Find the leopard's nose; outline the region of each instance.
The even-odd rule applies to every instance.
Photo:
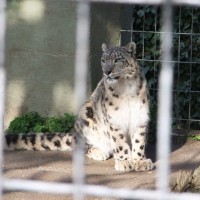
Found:
[[[108,75],[111,74],[112,70],[108,70],[104,72],[107,76]]]

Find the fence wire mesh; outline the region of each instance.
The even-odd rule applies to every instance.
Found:
[[[173,128],[177,129],[194,130],[200,130],[200,114],[198,111],[200,99],[199,95],[200,91],[199,84],[198,84],[200,68],[200,59],[199,55],[200,47],[200,29],[199,25],[200,15],[200,8],[196,7],[180,6],[175,6],[173,10],[173,21],[172,40],[173,44],[172,53],[172,59],[168,61],[174,66],[173,89]],[[133,17],[132,22],[130,25],[130,30],[121,30],[121,40],[122,44],[129,40],[135,41],[137,45],[137,57],[144,70],[147,77],[151,94],[152,113],[156,112],[158,85],[158,73],[159,75],[162,60],[161,55],[164,49],[160,47],[161,36],[163,33],[161,27],[162,19],[160,6],[133,6],[132,13],[133,11]]]
[[[163,19],[162,39],[162,60],[158,60],[163,64],[160,70],[159,87],[158,93],[159,99],[159,109],[158,114],[159,118],[158,129],[158,149],[160,150],[158,154],[158,159],[160,159],[158,170],[157,183],[158,187],[156,191],[142,190],[114,189],[101,186],[87,185],[83,183],[84,174],[84,170],[79,174],[74,176],[74,180],[75,184],[47,183],[46,182],[26,180],[4,179],[2,175],[2,167],[0,173],[0,191],[26,191],[50,193],[61,194],[74,194],[74,199],[83,199],[85,195],[92,195],[100,197],[113,197],[119,199],[169,199],[173,200],[178,199],[182,200],[187,199],[196,200],[200,198],[200,194],[193,194],[189,193],[185,194],[168,193],[168,176],[170,171],[169,160],[168,161],[170,147],[169,146],[169,140],[171,131],[171,127],[170,123],[171,119],[172,89],[173,62],[171,61],[172,54],[171,49],[173,41],[171,32],[172,26],[171,12],[173,4],[183,3],[191,5],[196,5],[200,6],[199,0],[170,0],[141,0],[140,3],[148,3],[157,4],[162,3],[164,7],[163,11],[164,21]],[[89,16],[88,17],[89,10],[89,1],[78,1],[77,36],[76,69],[83,69],[83,74],[76,74],[83,82],[83,95],[76,104],[79,105],[85,100],[86,84],[85,74],[87,73],[87,55],[89,31],[88,32]],[[0,1],[0,24],[1,28],[0,35],[0,42],[1,46],[0,51],[0,93],[1,97],[0,106],[0,129],[0,152],[1,150],[0,161],[3,162],[3,150],[2,146],[3,136],[3,122],[4,106],[5,84],[5,77],[6,77],[4,65],[5,49],[4,51],[5,35],[5,1]],[[84,156],[81,147],[78,152],[81,154],[74,154],[74,169],[80,169],[79,165],[83,166],[84,160]],[[125,1],[113,0],[108,2],[138,3],[138,1],[133,0]],[[80,95],[82,91],[80,91],[79,86],[76,87],[77,96]],[[85,30],[85,34],[81,34],[80,30]],[[179,68],[182,61],[179,58]],[[193,66],[189,64],[190,71]],[[191,33],[188,37],[194,37]],[[179,33],[177,37],[182,37]],[[194,50],[194,45],[190,48]],[[77,58],[81,58],[81,62]],[[2,200],[2,192],[0,197]],[[133,32],[131,29],[131,36]],[[142,56],[144,54],[144,47]],[[163,126],[165,130],[163,133]],[[78,49],[80,47],[84,47],[82,48]]]

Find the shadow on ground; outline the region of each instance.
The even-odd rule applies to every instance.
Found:
[[[24,151],[6,151],[4,158],[4,176],[10,178],[15,178],[37,180],[58,182],[67,183],[72,183],[72,174],[73,170],[72,163],[72,152],[62,152],[48,151],[44,152]],[[105,161],[95,161],[90,159],[86,159],[85,167],[86,175],[85,182],[88,184],[107,186],[114,188],[122,188],[137,189],[142,188],[151,189],[155,189],[156,170],[148,172],[137,172],[121,173],[114,170],[114,160],[112,159]],[[192,170],[200,165],[200,142],[192,140],[188,140],[187,142],[176,144],[172,144],[172,151],[170,155],[171,167],[172,171],[171,175],[175,176],[179,170]],[[13,192],[4,194],[4,200],[17,199],[42,199],[40,200],[46,199],[48,195],[38,196],[35,194],[32,195],[20,192]],[[150,156],[155,162],[155,166],[161,161],[155,161],[155,144],[149,144],[147,150],[149,158]],[[57,198],[53,196],[49,200]],[[60,197],[57,199],[65,199],[65,198]],[[91,197],[86,199],[95,199]],[[66,199],[71,199],[70,197]]]

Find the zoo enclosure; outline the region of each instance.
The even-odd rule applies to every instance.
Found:
[[[174,67],[173,102],[173,128],[177,129],[198,130],[200,129],[200,113],[198,108],[200,107],[200,87],[199,83],[200,79],[200,28],[199,24],[200,20],[200,8],[196,7],[182,6],[175,6],[173,10],[173,29],[172,38],[173,42],[172,55],[173,55],[172,64]],[[143,68],[147,78],[150,90],[151,98],[151,105],[152,117],[155,116],[157,103],[158,81],[158,75],[160,71],[161,63],[162,58],[161,58],[160,37],[162,33],[161,27],[162,19],[160,6],[140,6],[132,6],[132,17],[129,30],[121,30],[121,41],[122,45],[131,40],[136,42],[137,46],[137,57],[140,63]]]
[[[171,116],[172,96],[173,66],[172,53],[171,51],[173,42],[172,33],[172,9],[173,5],[179,5],[184,4],[196,6],[200,6],[199,0],[140,0],[140,4],[154,4],[156,5],[163,4],[165,9],[162,13],[163,18],[161,36],[161,46],[163,50],[162,55],[162,60],[159,60],[162,64],[160,71],[158,86],[158,116],[159,120],[158,127],[158,148],[157,157],[160,161],[157,170],[157,188],[155,191],[145,190],[112,189],[107,187],[90,185],[84,184],[84,157],[82,147],[81,145],[77,146],[74,156],[73,162],[74,170],[74,184],[48,183],[37,181],[9,179],[3,178],[2,165],[0,169],[0,198],[2,198],[2,191],[26,191],[62,194],[73,194],[75,200],[83,199],[85,195],[91,195],[101,197],[110,197],[127,199],[180,199],[182,200],[187,199],[196,200],[200,198],[200,194],[193,194],[187,193],[183,194],[169,193],[169,177],[170,167],[168,158],[170,150],[169,144],[171,131]],[[75,84],[75,90],[77,102],[77,108],[85,101],[86,95],[86,85],[87,63],[88,48],[89,28],[89,1],[78,1],[78,7],[77,30],[77,36],[76,47]],[[3,163],[3,146],[2,142],[4,133],[3,128],[4,104],[5,98],[5,83],[6,71],[4,66],[5,48],[4,49],[5,41],[5,0],[0,1],[0,26],[2,27],[0,30],[0,82],[0,127],[0,162]],[[105,2],[131,3],[138,4],[138,0],[111,0],[113,1],[108,0]],[[93,2],[97,2],[98,0],[93,0]]]

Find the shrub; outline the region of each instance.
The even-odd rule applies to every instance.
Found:
[[[5,131],[8,133],[16,134],[23,133],[28,133],[32,132],[36,133],[43,132],[68,132],[73,128],[75,120],[75,116],[65,113],[64,116],[60,117],[55,116],[51,117],[44,117],[40,116],[37,112],[28,112],[19,117],[17,117],[12,121],[11,121],[9,126],[7,130]]]

